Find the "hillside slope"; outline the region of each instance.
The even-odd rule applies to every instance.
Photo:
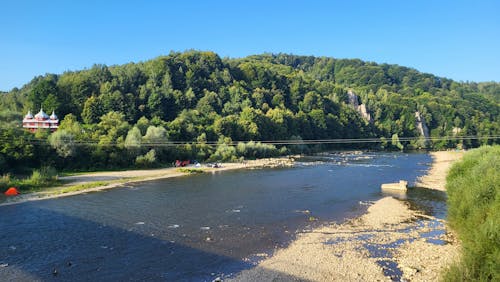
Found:
[[[208,145],[199,149],[185,148],[175,154],[160,152],[164,149],[155,149],[155,159],[179,157],[204,159],[215,154],[215,159],[233,155],[254,156],[266,150],[296,151],[301,145],[274,148],[242,149],[242,154],[235,154],[233,146],[216,153],[216,149],[209,143],[230,144],[235,141],[306,140],[349,138],[382,138],[378,144],[346,144],[333,147],[419,148],[428,147],[439,149],[459,146],[474,147],[499,141],[485,137],[500,135],[500,83],[464,83],[423,73],[406,67],[353,60],[281,54],[266,54],[237,59],[221,58],[213,52],[188,51],[183,53],[173,53],[144,62],[113,66],[97,65],[85,70],[40,76],[22,87],[1,95],[2,120],[12,121],[29,110],[36,112],[41,107],[47,112],[55,111],[63,121],[59,135],[65,138],[94,144],[113,145],[118,148],[102,150],[109,157],[112,151],[136,144],[139,150],[130,157],[134,159],[155,148],[151,143],[180,142],[193,142]],[[66,152],[59,147],[59,155],[68,159],[75,155],[77,150]],[[455,140],[461,136],[485,136],[478,140]],[[452,136],[430,142],[430,138]],[[3,156],[11,164],[14,160],[8,156]],[[398,142],[413,138],[410,142]],[[43,140],[48,136],[37,136]],[[149,143],[148,147],[140,144]]]

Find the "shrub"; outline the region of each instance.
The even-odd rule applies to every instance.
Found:
[[[203,173],[205,172],[201,169],[193,168],[178,168],[177,170],[180,172],[190,174],[198,174]]]
[[[462,242],[462,257],[460,262],[452,266],[445,274],[444,279],[448,281],[500,281],[500,275],[500,153],[500,146],[491,147],[487,146],[468,152],[463,159],[452,167],[447,177],[448,205],[448,214],[449,224],[457,233]]]
[[[401,143],[399,139],[398,134],[393,134],[391,140],[392,138],[392,146],[396,147],[400,150],[402,151],[404,148],[403,144]]]
[[[53,180],[57,180],[58,178],[57,170],[55,168],[48,166],[46,167],[42,167],[41,170],[42,174],[46,177],[46,179],[51,181]]]
[[[259,142],[256,143],[252,141],[246,143],[240,142],[237,145],[236,149],[238,156],[242,156],[246,158],[250,158],[252,159],[259,158],[263,158],[277,156],[279,153],[274,145],[267,144],[263,144]]]
[[[31,177],[24,181],[24,184],[27,184],[34,187],[46,186],[53,182],[57,180],[57,173],[55,169],[51,167],[43,167],[39,170],[34,170],[32,173]]]
[[[156,162],[156,153],[154,149],[151,149],[149,152],[142,156],[138,156],[136,159],[136,165],[139,166],[145,167],[149,167],[153,166]]]
[[[219,146],[218,144],[216,151],[210,156],[209,161],[213,162],[214,161],[234,161],[237,159],[236,154],[236,147],[225,144],[220,144]]]
[[[298,136],[291,136],[290,141],[295,141],[294,144],[290,145],[287,145],[291,153],[304,154],[310,153],[311,151],[310,147],[303,142],[302,137]]]
[[[74,155],[76,151],[76,147],[74,143],[74,135],[64,130],[59,130],[53,133],[48,137],[49,143],[56,151],[58,155],[64,158]]]
[[[11,183],[11,179],[10,174],[4,174],[0,179],[0,190],[2,190],[2,191],[7,188],[9,188],[9,187]]]

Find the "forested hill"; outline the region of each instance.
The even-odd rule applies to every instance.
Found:
[[[393,138],[419,137],[429,132],[430,137],[455,136],[489,136],[500,135],[500,84],[492,82],[484,83],[464,83],[419,72],[415,69],[394,65],[372,63],[355,60],[281,54],[266,54],[237,59],[223,59],[213,52],[188,51],[183,53],[173,53],[149,61],[118,66],[95,65],[89,69],[56,75],[52,74],[37,77],[21,88],[2,95],[0,100],[2,124],[19,125],[21,117],[30,109],[35,114],[41,107],[50,114],[54,110],[62,121],[59,131],[49,138],[38,132],[36,139],[48,138],[60,158],[71,159],[88,149],[94,162],[106,166],[120,161],[122,151],[127,151],[131,159],[146,157],[145,153],[153,151],[155,159],[163,161],[174,157],[226,159],[232,156],[247,156],[251,153],[230,146],[226,148],[199,145],[212,142],[229,143],[237,141],[300,140],[350,138],[386,138],[387,142],[366,145],[373,147],[400,147],[415,148],[429,146],[436,148],[454,148],[458,144],[470,147],[499,141],[490,139],[456,141],[452,138],[429,143],[423,138],[409,142],[391,142]],[[74,148],[58,148],[55,140],[80,140]],[[168,142],[193,142],[192,146],[160,147],[151,145]],[[284,152],[296,150],[299,146],[283,147],[263,146],[270,150]],[[100,150],[86,148],[97,144],[104,145]],[[4,152],[4,160],[15,161]],[[424,129],[416,120],[421,117]],[[130,154],[131,146],[138,149]]]

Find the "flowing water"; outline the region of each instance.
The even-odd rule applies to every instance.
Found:
[[[255,262],[290,242],[298,231],[333,221],[339,222],[360,214],[366,209],[366,202],[381,199],[380,187],[382,183],[407,179],[411,184],[427,169],[432,159],[426,154],[374,153],[351,154],[337,153],[302,159],[292,168],[244,170],[211,173],[139,183],[109,190],[56,199],[24,203],[0,207],[0,281],[43,280],[88,281],[158,280],[163,281],[211,281],[216,277],[225,277],[254,266]]]

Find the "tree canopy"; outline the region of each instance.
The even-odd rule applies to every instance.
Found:
[[[347,138],[381,138],[392,141],[396,135],[402,141],[365,144],[326,145],[317,149],[348,147],[389,148],[420,148],[424,142],[403,142],[404,138],[417,137],[421,135],[416,125],[415,112],[419,112],[427,124],[431,137],[454,136],[485,136],[477,140],[440,140],[429,144],[434,148],[474,147],[499,141],[486,137],[500,134],[500,83],[458,82],[397,65],[379,64],[353,59],[341,59],[283,54],[265,54],[236,59],[222,58],[212,52],[188,51],[180,53],[176,52],[144,62],[113,66],[97,65],[85,70],[38,76],[22,87],[0,95],[1,117],[5,128],[0,129],[5,141],[10,135],[19,137],[10,144],[0,144],[0,166],[14,166],[22,160],[44,159],[57,166],[63,163],[67,167],[82,168],[161,164],[177,158],[224,158],[228,155],[251,157],[266,156],[306,148],[302,145],[268,147],[259,145],[258,141],[281,140],[305,140]],[[48,111],[54,111],[63,118],[61,132],[52,137],[40,135],[34,136],[12,127],[21,125],[8,119],[14,115],[18,117],[30,110],[36,110],[41,107]],[[357,102],[364,105],[371,119],[367,120],[349,100],[349,92],[357,94]],[[244,144],[233,149],[223,140]],[[41,142],[29,142],[34,138],[39,138]],[[17,148],[24,148],[21,156]]]

